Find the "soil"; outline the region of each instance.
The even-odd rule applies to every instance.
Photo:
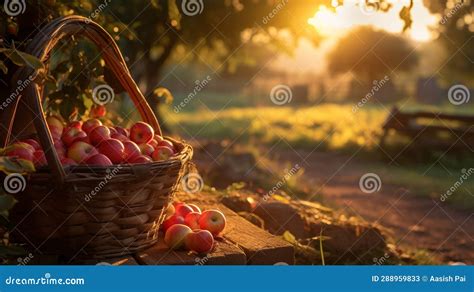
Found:
[[[339,207],[343,213],[359,216],[370,222],[378,223],[390,229],[398,245],[414,247],[427,250],[445,262],[462,262],[466,264],[474,264],[474,212],[461,210],[435,199],[418,196],[403,186],[390,184],[382,182],[380,190],[369,194],[362,192],[359,186],[359,181],[362,176],[370,171],[364,162],[346,155],[327,153],[295,152],[290,150],[278,153],[278,161],[287,162],[294,164],[299,163],[305,170],[302,180],[308,185],[313,193],[322,195],[324,203]],[[301,159],[305,157],[305,162]]]

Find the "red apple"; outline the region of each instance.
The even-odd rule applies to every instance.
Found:
[[[166,213],[165,218],[167,219],[174,215],[175,211],[175,209],[173,205],[172,204],[168,204],[167,208],[166,209]]]
[[[185,239],[188,234],[192,232],[192,231],[188,226],[181,224],[177,224],[172,226],[166,231],[164,241],[165,243],[169,248],[174,250],[179,249],[184,247]]]
[[[143,143],[145,144],[140,144],[139,147],[143,155],[146,155],[151,157],[155,149],[149,144]]]
[[[109,128],[105,126],[98,126],[96,127],[90,131],[89,136],[90,140],[92,145],[98,145],[105,140],[112,138],[110,137],[110,133],[111,135]]]
[[[130,161],[130,163],[135,164],[140,164],[153,162],[151,158],[147,156],[143,155],[139,155]]]
[[[150,141],[154,136],[154,131],[152,127],[146,123],[142,122],[137,122],[131,127],[130,132],[130,139],[136,143],[139,144],[146,143]]]
[[[156,140],[158,142],[162,141],[164,138],[161,136],[157,134],[154,136],[154,140]]]
[[[39,167],[46,166],[47,164],[46,158],[44,153],[42,150],[38,150],[33,153],[33,160],[35,167]]]
[[[193,210],[190,206],[189,206],[185,204],[177,204],[179,205],[175,205],[175,214],[178,216],[186,217],[186,215],[194,211]]]
[[[85,122],[84,122],[82,126],[82,130],[88,134],[91,130],[92,131],[95,127],[103,125],[102,124],[102,122],[100,120],[96,119],[90,119]]]
[[[151,139],[153,140],[150,140],[147,144],[151,145],[154,149],[155,148],[158,146],[158,141],[155,140],[155,139]]]
[[[199,219],[199,224],[201,229],[207,230],[211,232],[214,236],[216,236],[225,229],[226,221],[224,214],[217,210],[205,210],[201,215]]]
[[[67,128],[76,128],[80,130],[82,129],[82,121],[74,121],[70,122],[67,126]]]
[[[114,127],[117,132],[118,133],[124,135],[126,137],[130,136],[129,135],[129,134],[128,130],[124,128],[119,126],[116,126]]]
[[[171,148],[164,146],[158,146],[155,150],[152,155],[152,159],[155,161],[167,160],[168,159],[174,154],[174,152]]]
[[[173,150],[174,153],[174,146],[172,142],[168,140],[165,140],[165,139],[161,141],[158,141],[158,146],[164,146],[168,147]]]
[[[192,208],[194,212],[201,213],[201,210],[197,205],[193,204],[187,204],[188,206]]]
[[[61,159],[66,157],[66,150],[62,141],[56,141],[54,144],[54,148],[55,148],[59,158]]]
[[[100,118],[105,116],[106,114],[106,107],[103,105],[96,105],[91,108],[90,115],[93,118]]]
[[[46,121],[51,132],[61,135],[64,129],[64,124],[62,118],[58,116],[53,115],[46,117]]]
[[[141,152],[140,149],[137,144],[131,141],[125,141],[124,143],[123,141],[124,149],[124,155],[125,161],[130,162],[132,161],[139,156],[141,156]]]
[[[40,150],[42,149],[38,141],[37,141],[33,139],[26,139],[19,142],[21,142],[26,143],[32,146],[36,150]]]
[[[90,157],[94,155],[98,154],[98,152],[95,147],[87,143],[80,141],[75,141],[69,148],[67,152],[67,157],[72,159],[77,163],[81,164],[80,163],[86,160]]]
[[[130,141],[130,139],[123,135],[119,133],[114,133],[116,134],[113,134],[112,133],[111,138],[116,139],[122,142]]]
[[[117,130],[113,127],[109,127],[110,135],[117,134],[118,134]]]
[[[113,164],[110,159],[106,156],[102,154],[96,154],[86,159],[85,164],[89,165],[104,166],[109,166],[113,165]]]
[[[185,217],[185,225],[189,226],[192,230],[200,229],[199,220],[201,214],[197,212],[189,212]]]
[[[177,224],[184,224],[185,222],[183,217],[182,216],[172,215],[172,216],[168,218],[162,223],[161,227],[165,233],[171,226],[173,226]]]
[[[214,239],[212,234],[209,231],[205,230],[195,230],[194,232],[188,233],[185,239],[185,247],[189,250],[196,251],[194,252],[201,253],[207,253],[211,251],[213,247],[214,243]]]
[[[33,155],[35,151],[34,147],[29,144],[21,142],[15,142],[7,148],[6,155],[10,157],[17,157],[17,158],[26,160],[33,161],[34,155]]]
[[[76,128],[68,128],[70,129],[66,129],[66,130],[62,136],[62,140],[67,147],[68,147],[73,144],[73,143],[79,139],[83,139],[87,137],[87,134],[83,131]]]
[[[119,164],[124,161],[123,160],[124,156],[124,151],[125,149],[123,143],[116,139],[109,139],[105,140],[101,143],[100,144],[98,148],[100,153],[105,155],[106,156],[115,164]]]
[[[66,157],[61,159],[61,164],[64,166],[74,166],[78,164],[73,160],[69,158]]]

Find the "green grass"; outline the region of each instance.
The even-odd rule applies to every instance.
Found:
[[[267,106],[255,107],[235,107],[213,110],[206,106],[190,108],[177,113],[170,110],[165,115],[167,123],[176,133],[185,138],[209,139],[234,141],[249,145],[265,145],[269,147],[289,147],[300,149],[323,151],[338,151],[350,154],[356,152],[382,173],[387,171],[386,182],[404,186],[412,190],[412,193],[437,199],[454,185],[461,175],[460,169],[474,167],[474,160],[468,160],[464,154],[459,157],[447,156],[441,152],[426,156],[427,151],[423,149],[415,154],[408,152],[398,158],[397,163],[388,164],[387,157],[378,146],[382,132],[381,127],[389,111],[389,107],[365,105],[354,113],[352,104],[324,104],[310,107],[271,107]],[[463,208],[474,210],[474,175],[459,187],[454,194],[448,197],[447,201]],[[388,139],[391,148],[398,149],[405,147],[409,140],[400,136],[392,136]],[[473,106],[456,107],[443,105],[442,112],[467,113],[474,110]],[[403,110],[435,110],[438,108],[430,106],[410,105]],[[414,159],[423,155],[422,159]],[[190,105],[198,102],[194,100]]]

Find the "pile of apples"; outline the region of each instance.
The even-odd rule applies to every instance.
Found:
[[[226,219],[222,212],[215,210],[206,210],[202,212],[199,207],[193,204],[187,204],[179,202],[169,206],[167,210],[167,217],[161,227],[165,233],[164,242],[169,248],[174,250],[179,249],[184,249],[198,253],[208,253],[213,249],[214,243],[214,237],[217,237],[224,229],[226,225]]]
[[[172,142],[154,133],[153,129],[149,124],[142,122],[137,122],[129,129],[117,126],[105,126],[99,118],[105,116],[105,107],[95,107],[94,117],[84,121],[73,121],[66,123],[58,116],[51,115],[46,118],[47,123],[53,139],[54,145],[63,166],[81,165],[106,166],[117,164],[129,164],[148,163],[154,161],[166,160],[175,155],[176,151]],[[47,164],[44,152],[37,140],[33,139],[27,139],[15,142],[7,147],[5,152],[7,156],[28,160],[33,162],[36,168],[46,166]]]

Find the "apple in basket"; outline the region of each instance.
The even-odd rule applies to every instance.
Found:
[[[47,161],[44,152],[41,150],[36,150],[33,154],[33,162],[36,168],[40,167],[45,166],[47,165]]]
[[[221,212],[217,210],[207,210],[203,212],[202,213],[199,219],[199,224],[201,229],[204,229],[209,231],[215,236],[216,236],[223,231],[226,225],[226,221],[225,217],[222,212]]]
[[[35,148],[29,144],[21,142],[15,142],[7,148],[7,150],[6,155],[10,157],[17,157],[17,158],[26,160],[33,161],[34,151],[35,153]]]
[[[138,144],[146,143],[153,139],[154,135],[154,131],[152,127],[148,124],[143,122],[137,122],[131,127],[130,132],[130,139],[134,142]]]
[[[139,147],[143,155],[146,155],[151,157],[153,153],[155,150],[153,146],[149,144],[145,143],[141,144],[140,143]]]
[[[62,142],[68,147],[70,146],[76,141],[87,137],[87,134],[83,131],[76,128],[68,128],[64,133],[62,136]]]
[[[110,159],[106,156],[102,154],[96,154],[86,159],[85,164],[89,165],[100,166],[109,166],[113,165],[113,164]]]
[[[137,144],[131,141],[125,141],[124,143],[123,141],[124,149],[124,157],[125,161],[130,162],[134,161],[138,156],[141,156],[141,152],[140,149]]]
[[[85,142],[80,141],[76,141],[68,148],[67,153],[67,157],[73,160],[77,163],[85,162],[88,158],[94,155],[99,154],[96,148],[93,146]]]
[[[124,135],[122,136],[128,137],[129,135],[129,134],[128,130],[124,128],[119,126],[115,126],[114,128],[117,132],[119,134]]]
[[[173,149],[166,146],[158,146],[155,150],[152,155],[152,159],[155,161],[160,161],[169,159],[174,153]]]
[[[25,143],[30,145],[36,150],[40,150],[42,149],[38,141],[37,141],[33,139],[26,139],[19,142]]]
[[[100,153],[105,155],[106,156],[115,164],[119,164],[123,162],[124,152],[125,149],[123,143],[116,139],[111,139],[104,140],[98,147],[98,149]]]
[[[102,122],[100,120],[96,119],[90,119],[85,122],[84,122],[82,126],[82,130],[88,134],[91,130],[92,131],[95,127],[103,125],[102,124]]]
[[[188,226],[181,224],[175,224],[168,229],[165,234],[164,241],[165,243],[169,248],[174,250],[183,248],[185,245],[185,240],[188,234],[192,233],[192,231]]]
[[[150,163],[154,161],[149,157],[144,155],[139,155],[130,161],[130,163],[135,164],[137,164]]]
[[[78,164],[73,160],[69,158],[65,157],[61,159],[61,163],[64,167],[69,166],[74,166]]]
[[[61,118],[57,116],[52,115],[47,117],[46,120],[47,123],[51,133],[54,135],[52,136],[61,136],[63,132],[64,128],[64,124]]]
[[[111,138],[116,139],[122,142],[130,141],[131,140],[127,137],[117,132],[118,133],[111,134]]]
[[[210,231],[204,230],[195,230],[190,233],[188,233],[185,239],[185,247],[189,250],[196,251],[194,252],[201,253],[207,253],[211,251],[214,245],[214,240],[213,236]]]
[[[67,126],[67,128],[76,128],[80,130],[82,130],[82,124],[84,124],[80,121],[74,121],[70,122]]]
[[[110,131],[108,127],[101,125],[103,126],[98,126],[91,130],[89,134],[89,137],[92,145],[98,145],[102,142],[106,140],[111,138],[110,135],[111,135]]]

